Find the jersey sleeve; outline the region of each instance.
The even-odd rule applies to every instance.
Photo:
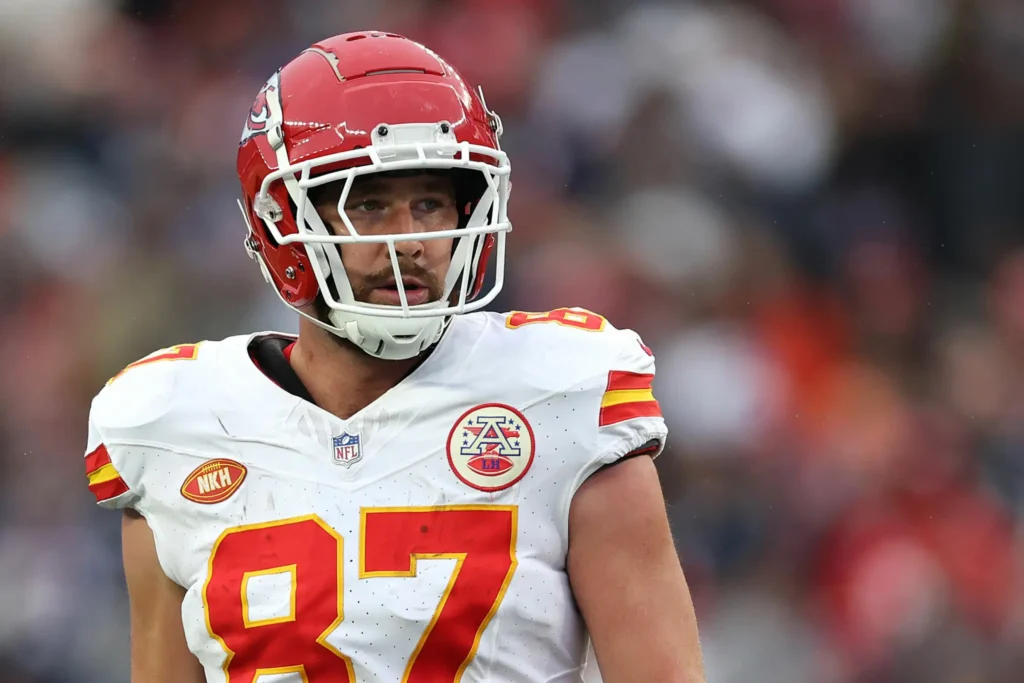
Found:
[[[90,411],[85,466],[89,489],[101,506],[114,509],[140,506],[144,493],[144,469],[150,460],[149,447],[164,441],[169,416],[175,403],[176,364],[154,361],[178,359],[181,347],[175,347],[169,351],[161,351],[131,365],[108,382],[93,400]]]
[[[85,470],[88,481],[88,487],[100,506],[112,509],[132,507],[139,501],[139,495],[128,483],[121,471],[126,469],[121,448],[115,445],[109,447],[105,442],[102,430],[96,422],[95,417],[91,413],[89,421],[89,432],[85,458]]]
[[[642,341],[638,335],[630,330],[617,330],[611,334],[617,335],[616,352],[607,370],[597,381],[601,393],[597,417],[598,449],[596,456],[601,466],[640,450],[655,457],[663,450],[667,435],[667,428],[654,392],[655,360],[653,353]]]
[[[653,353],[635,332],[628,330],[613,330],[607,333],[614,336],[611,353],[586,390],[593,397],[588,403],[594,410],[592,418],[596,433],[589,460],[582,468],[572,488],[573,493],[590,476],[602,467],[638,455],[658,456],[664,448],[667,437],[667,427],[654,393],[655,361]]]

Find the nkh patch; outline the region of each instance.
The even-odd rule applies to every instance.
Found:
[[[362,456],[360,438],[360,434],[348,434],[347,432],[333,438],[333,459],[334,463],[348,467],[361,460]]]
[[[449,435],[447,449],[449,463],[454,473],[463,483],[482,491],[498,491],[512,486],[525,476],[532,463],[535,452],[535,441],[532,428],[523,414],[514,408],[505,404],[491,403],[477,406],[464,413],[455,423]]]
[[[217,458],[204,463],[191,472],[186,478],[180,489],[181,495],[192,502],[204,504],[213,504],[221,502],[232,496],[242,484],[247,475],[247,468],[242,464],[231,459]]]

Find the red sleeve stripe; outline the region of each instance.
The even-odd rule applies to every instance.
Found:
[[[599,417],[599,426],[603,427],[636,418],[661,416],[660,406],[654,397],[652,387],[654,375],[622,371],[610,371],[607,388],[602,400]]]
[[[96,497],[98,502],[106,501],[129,491],[128,487],[119,474],[112,463],[107,448],[102,444],[86,456],[85,460],[86,474],[89,481],[88,488]]]
[[[662,415],[659,404],[655,399],[641,402],[622,403],[601,407],[599,418],[599,426],[604,427],[637,418],[650,417],[661,417]]]
[[[85,456],[85,466],[87,475],[91,475],[102,467],[111,463],[110,457],[105,445],[100,444],[96,449]]]
[[[645,374],[622,371],[610,371],[606,392],[628,390],[640,390],[651,389],[654,378],[654,374]]]
[[[89,490],[94,494],[98,502],[103,502],[128,492],[129,489],[126,483],[119,477],[95,484],[89,485]]]

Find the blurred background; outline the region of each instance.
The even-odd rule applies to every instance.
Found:
[[[659,461],[678,544],[697,601],[710,683],[1020,683],[1024,676],[1024,7],[1020,0],[764,0],[656,3],[631,0],[189,0],[0,0],[0,356],[0,670],[2,683],[126,683],[127,609],[120,567],[118,515],[94,509],[81,462],[90,397],[123,365],[159,347],[261,329],[295,330],[295,322],[244,255],[233,160],[242,123],[261,84],[279,66],[320,37],[377,27],[426,42],[486,89],[489,103],[502,115],[513,165],[511,280],[495,309],[592,308],[641,333],[660,359],[656,388],[672,431],[671,447]]]

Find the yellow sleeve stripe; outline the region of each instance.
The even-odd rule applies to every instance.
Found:
[[[606,392],[601,403],[602,408],[629,403],[634,403],[654,401],[655,399],[652,389],[634,389],[630,390],[614,390]]]
[[[120,475],[111,462],[86,475],[88,476],[89,486],[93,486],[120,478]]]

